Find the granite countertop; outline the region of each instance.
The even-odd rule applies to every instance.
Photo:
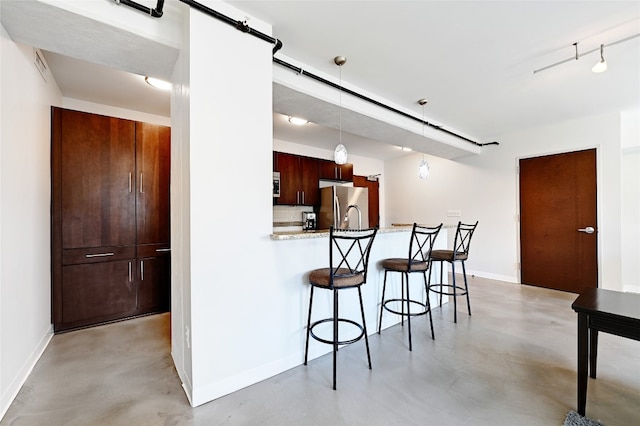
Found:
[[[328,237],[329,235],[329,230],[318,230],[316,231],[297,231],[275,232],[270,235],[271,240],[295,240]],[[382,228],[378,230],[378,234],[384,233],[411,232],[413,224],[392,224],[392,227]],[[456,228],[457,225],[443,225],[443,229]]]

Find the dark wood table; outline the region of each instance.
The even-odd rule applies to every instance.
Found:
[[[632,293],[626,293],[600,289],[587,289],[582,292],[572,305],[572,309],[578,314],[578,363],[577,380],[578,394],[577,398],[578,406],[578,414],[585,416],[588,377],[587,376],[589,368],[591,378],[596,378],[596,372],[598,333],[600,331],[640,341],[640,294]]]

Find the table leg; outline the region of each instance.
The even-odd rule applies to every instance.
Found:
[[[598,329],[590,328],[589,356],[590,366],[590,377],[595,379],[596,377],[597,356],[598,348]]]
[[[589,355],[588,351],[589,347],[588,342],[588,316],[584,313],[578,313],[577,348],[577,397],[578,413],[583,416],[585,416],[586,406],[588,371],[588,361]]]

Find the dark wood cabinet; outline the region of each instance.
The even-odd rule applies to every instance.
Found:
[[[136,284],[134,278],[134,259],[127,260],[63,266],[62,281],[62,315],[60,323],[66,328],[72,328],[87,325],[87,319],[98,321],[107,321],[120,318],[124,312],[133,314],[136,310]]]
[[[169,191],[170,185],[170,127],[153,125],[145,123],[136,123],[136,171],[137,175],[136,208],[136,222],[137,244],[165,244],[169,241],[170,221]]]
[[[314,158],[279,152],[274,152],[274,171],[280,172],[280,196],[274,199],[276,204],[285,205],[303,205],[312,206],[320,203],[318,160]]]
[[[52,116],[52,315],[55,331],[62,331],[169,309],[170,281],[170,221],[169,214],[170,128],[53,107]]]
[[[363,187],[368,189],[368,219],[369,227],[374,227],[379,226],[380,217],[379,216],[379,184],[378,180],[370,180],[363,176],[353,176],[353,183],[354,187]]]
[[[342,181],[353,181],[353,164],[349,163],[339,165],[334,162],[330,160],[319,159],[319,179]]]
[[[137,264],[138,270],[138,309],[144,311],[164,311],[168,310],[170,301],[169,292],[165,291],[170,285],[170,258],[168,254],[163,256],[139,259]]]
[[[62,218],[61,228],[63,248],[68,248],[135,245],[135,197],[132,180],[135,169],[135,146],[132,142],[135,134],[135,122],[73,111],[65,111],[59,118],[59,129],[63,134],[59,144],[60,152],[60,180],[55,183],[60,185]]]

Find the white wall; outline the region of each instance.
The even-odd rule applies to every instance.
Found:
[[[421,156],[416,155],[385,163],[387,178],[387,214],[389,222],[418,220],[428,222],[457,222],[458,218],[445,216],[448,209],[461,210],[463,223],[479,220],[480,224],[475,235],[468,266],[469,272],[482,276],[519,283],[517,264],[519,260],[518,187],[517,163],[521,158],[597,147],[598,188],[599,270],[601,287],[622,291],[621,265],[623,260],[638,263],[629,251],[622,252],[622,226],[632,227],[629,223],[621,224],[621,136],[620,113],[610,113],[501,135],[497,139],[501,145],[484,147],[482,154],[453,161],[427,157],[431,164],[431,178],[425,182],[416,178],[416,169]]]
[[[50,75],[46,82],[34,66],[34,53],[32,47],[14,43],[2,26],[1,39],[0,138],[0,393],[0,419],[6,411],[52,336],[51,318],[50,247],[50,106],[62,103],[61,93]]]
[[[196,11],[190,12],[189,85],[189,138],[180,141],[188,152],[188,164],[183,162],[182,176],[172,176],[172,179],[188,179],[189,199],[183,199],[189,206],[186,212],[191,230],[179,252],[174,248],[173,253],[190,271],[190,282],[180,284],[190,288],[190,300],[185,300],[185,310],[190,302],[192,374],[191,404],[198,405],[277,373],[273,369],[266,373],[260,367],[269,362],[270,344],[261,324],[278,315],[270,289],[274,284],[274,266],[269,255],[269,236],[272,228],[271,188],[272,166],[272,95],[271,91],[272,45]],[[228,16],[243,19],[245,15],[220,2],[205,2]],[[268,34],[271,29],[252,18],[252,26]],[[186,225],[172,223],[182,230]]]
[[[621,206],[622,262],[622,290],[640,292],[640,154],[640,109],[626,111],[621,114],[621,162],[622,202]]]
[[[190,107],[189,102],[190,80],[189,75],[190,53],[189,47],[190,13],[184,13],[183,34],[184,45],[181,50],[172,77],[173,86],[171,98],[172,139],[171,150],[171,180],[170,189],[172,265],[171,270],[171,335],[172,355],[178,374],[182,381],[188,399],[192,402],[193,377],[191,346],[191,307],[190,234],[191,230],[190,215],[190,178],[189,169],[190,151],[189,147],[190,133]]]

